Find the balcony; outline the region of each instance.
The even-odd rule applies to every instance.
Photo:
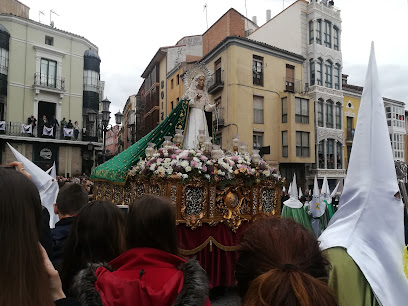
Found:
[[[298,93],[302,92],[301,81],[293,78],[285,77],[284,80],[285,88],[284,92]]]
[[[41,138],[44,139],[50,139],[70,141],[87,141],[86,135],[82,135],[82,131],[80,129],[77,138],[75,138],[75,131],[73,130],[71,136],[65,136],[61,126],[57,126],[51,135],[47,136],[43,135],[43,131],[42,127],[38,127],[38,121],[36,127],[31,127],[31,133],[29,125],[26,125],[20,122],[0,121],[0,139],[2,136],[21,137],[29,137],[35,139]]]
[[[36,87],[40,87],[54,90],[59,91],[65,91],[65,78],[62,78],[54,76],[47,75],[45,74],[35,73],[34,76],[34,86]]]
[[[223,76],[223,70],[219,69],[212,75],[211,81],[209,85],[208,92],[210,94],[214,94],[218,92],[223,89],[224,85]]]
[[[347,130],[346,139],[347,142],[352,142],[354,137],[355,131],[355,129],[350,129],[352,130]]]

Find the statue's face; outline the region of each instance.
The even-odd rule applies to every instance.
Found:
[[[206,77],[202,76],[198,79],[198,85],[199,87],[203,87],[204,85],[205,78]]]

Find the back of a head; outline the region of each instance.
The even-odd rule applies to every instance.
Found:
[[[137,200],[133,205],[131,205],[128,213],[126,225],[126,239],[128,249],[140,247],[148,247],[157,249],[176,255],[178,254],[176,231],[175,212],[175,207],[168,198],[150,195],[144,195]]]
[[[49,293],[48,280],[38,243],[40,234],[42,217],[42,209],[40,197],[36,186],[25,176],[14,169],[9,169],[0,167],[0,239],[1,243],[0,252],[0,286],[1,290],[0,299],[0,305],[49,305],[52,301]]]
[[[69,288],[72,278],[80,269],[85,268],[88,263],[108,262],[121,254],[125,249],[124,235],[125,223],[123,214],[117,206],[111,203],[100,201],[94,201],[84,205],[79,212],[72,226],[70,234],[67,239],[64,246],[63,267],[61,273],[64,289]]]
[[[56,201],[57,207],[59,211],[62,215],[73,215],[77,214],[84,205],[88,203],[88,194],[86,190],[82,185],[73,183],[69,183],[64,185],[60,190],[57,197]]]
[[[327,284],[328,273],[326,269],[329,263],[322,255],[316,238],[304,228],[293,220],[274,217],[268,217],[255,222],[246,230],[241,239],[239,253],[240,257],[236,266],[236,271],[235,275],[238,282],[238,289],[243,299],[243,305],[259,305],[316,306],[332,306],[337,305],[336,297]]]

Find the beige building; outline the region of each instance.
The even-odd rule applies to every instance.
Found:
[[[57,167],[57,173],[61,175],[78,175],[84,172],[89,173],[93,164],[94,148],[101,145],[99,132],[100,116],[88,116],[89,112],[98,115],[100,101],[103,94],[103,84],[100,80],[100,60],[97,46],[83,37],[19,16],[2,13],[0,17],[0,126],[4,123],[4,129],[0,129],[0,164],[7,164],[14,159],[5,143],[8,142],[44,169],[48,169],[55,160]],[[65,120],[67,124],[70,119],[73,127],[77,121],[76,127],[66,136],[60,122]],[[36,126],[30,124],[32,115],[36,118]],[[14,0],[14,5],[26,7]],[[45,127],[48,129],[45,136]],[[55,124],[54,118],[59,122]]]
[[[123,149],[125,150],[126,149],[136,142],[136,128],[135,130],[136,122],[136,94],[129,96],[124,107],[123,112]]]
[[[314,163],[315,159],[314,112],[314,103],[306,93],[302,92],[302,86],[295,86],[287,80],[294,78],[304,82],[303,62],[304,58],[300,55],[247,39],[239,37],[227,37],[215,48],[206,55],[202,60],[214,75],[209,91],[212,96],[213,103],[220,102],[219,113],[213,116],[217,140],[221,145],[223,149],[232,149],[232,140],[236,135],[248,145],[250,151],[254,148],[270,147],[270,153],[264,155],[264,159],[271,164],[278,167],[283,177],[291,178],[295,172],[300,179],[299,186],[305,186],[305,175],[306,167]]]

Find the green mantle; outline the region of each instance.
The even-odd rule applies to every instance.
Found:
[[[171,112],[158,126],[137,142],[127,149],[106,162],[100,165],[93,170],[90,178],[93,180],[103,180],[110,181],[117,184],[125,184],[129,170],[138,162],[140,158],[145,158],[145,151],[148,143],[155,143],[157,148],[164,142],[164,136],[175,136],[175,129],[185,129],[185,126],[188,115],[188,110],[189,100],[181,100]]]

